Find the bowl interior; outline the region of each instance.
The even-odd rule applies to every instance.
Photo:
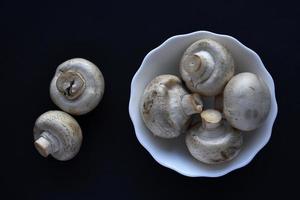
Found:
[[[271,135],[273,125],[277,112],[277,106],[275,96],[274,84],[272,78],[265,68],[257,54],[230,36],[220,35],[205,31],[200,31],[189,34],[174,36],[166,41],[160,46],[149,53],[145,58],[140,68],[133,78],[131,88],[131,94],[129,108],[130,115],[134,125],[136,135],[139,141],[149,152],[157,162],[182,174],[188,176],[197,177],[201,176],[214,177],[220,176],[245,165],[250,162],[255,155],[268,141]],[[171,74],[179,76],[179,63],[182,55],[187,47],[196,41],[203,38],[210,38],[219,42],[225,46],[232,54],[235,62],[237,73],[246,71],[255,73],[264,79],[270,90],[272,98],[272,103],[270,112],[265,122],[260,128],[250,132],[244,132],[244,145],[239,155],[231,161],[220,165],[210,165],[204,164],[194,159],[189,153],[185,144],[184,135],[177,138],[168,140],[155,137],[153,135],[144,124],[139,110],[140,98],[146,85],[155,77],[162,74]]]

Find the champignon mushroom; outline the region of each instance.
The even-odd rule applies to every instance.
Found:
[[[183,55],[180,64],[180,71],[182,78],[186,84],[186,85],[191,91],[199,93],[205,96],[214,96],[220,93],[226,84],[234,74],[234,63],[233,59],[231,55],[224,46],[213,40],[209,39],[201,39],[189,46]]]
[[[189,124],[191,120],[191,115],[201,112],[203,106],[201,98],[198,94],[188,94],[186,90],[183,88],[181,80],[177,76],[171,75],[160,75],[152,80],[147,86],[144,91],[143,95],[141,99],[141,107],[140,109],[142,117],[146,125],[151,131],[155,135],[164,138],[173,138],[178,136],[185,131]]]
[[[238,129],[245,131],[250,131],[255,129],[259,127],[264,122],[268,115],[270,109],[271,101],[271,96],[268,87],[264,81],[254,73],[245,72],[236,75],[229,81],[225,88],[224,93],[224,113],[225,117],[232,126]]]
[[[66,113],[61,111],[48,111],[40,116],[36,121],[34,128],[34,143],[35,147],[42,156],[47,157],[50,153],[55,159],[59,160],[64,161],[72,159],[78,152],[80,148],[82,141],[82,132],[80,127],[76,120],[73,117]]]
[[[209,164],[216,164],[224,162],[231,160],[236,156],[237,156],[241,148],[243,140],[242,135],[238,130],[232,128],[224,121],[222,121],[222,117],[220,112],[216,110],[211,109],[207,109],[201,113],[202,124],[198,124],[189,130],[186,136],[186,144],[191,155],[198,160],[204,163]]]
[[[63,110],[71,114],[77,115],[81,115],[87,113],[95,108],[98,104],[102,98],[104,91],[104,80],[103,76],[101,72],[96,65],[87,60],[80,58],[75,58],[66,61],[59,65],[53,78],[50,87],[50,94],[51,98],[55,104]]]

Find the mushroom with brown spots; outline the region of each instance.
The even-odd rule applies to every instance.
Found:
[[[212,109],[207,109],[201,113],[202,123],[198,124],[189,130],[186,136],[186,144],[191,155],[198,160],[204,163],[209,164],[217,164],[229,161],[238,155],[242,145],[243,141],[242,135],[239,130],[234,129],[230,126],[223,120],[220,112],[216,110]]]
[[[40,116],[35,122],[34,131],[34,144],[39,153],[44,157],[46,157],[51,154],[56,160],[64,161],[72,159],[79,151],[82,141],[82,132],[80,127],[76,120],[73,117],[66,113],[61,111],[48,111]]]
[[[180,72],[183,80],[188,88],[192,91],[200,94],[206,96],[214,96],[220,93],[226,84],[234,74],[234,62],[232,57],[230,53],[224,46],[217,42],[211,39],[202,39],[197,41],[187,48],[183,55],[180,64]]]
[[[236,74],[230,81],[229,81],[225,88],[224,93],[224,100],[223,104],[224,113],[225,117],[230,124],[234,127],[241,130],[246,131],[250,131],[260,127],[267,117],[270,109],[271,103],[271,97],[269,89],[265,82],[261,78],[255,74],[247,72]]]
[[[141,105],[140,109],[142,117],[146,125],[154,135],[164,138],[173,138],[178,136],[182,133],[185,132],[191,120],[191,116],[202,111],[203,104],[201,99],[198,94],[189,94],[183,87],[181,80],[177,76],[171,75],[160,75],[155,78],[147,85],[141,98]]]
[[[59,65],[53,78],[50,87],[50,94],[51,98],[56,105],[66,112],[75,115],[80,115],[85,114],[89,112],[95,108],[101,100],[104,92],[104,80],[103,76],[101,72],[96,65],[87,60],[80,58],[75,58],[66,61]]]

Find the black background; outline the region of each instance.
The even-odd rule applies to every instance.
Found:
[[[289,198],[297,193],[299,174],[299,138],[298,119],[300,102],[298,97],[299,87],[300,40],[299,19],[300,8],[295,3],[287,1],[269,2],[257,1],[198,1],[193,2],[183,1],[158,2],[142,1],[131,3],[127,1],[91,2],[28,2],[0,1],[0,45],[1,93],[0,184],[0,199],[63,199],[158,199],[162,198],[175,199],[194,198],[257,199],[263,195]],[[159,165],[137,141],[128,112],[128,106],[131,80],[146,54],[171,36],[197,31],[204,30],[231,35],[258,53],[274,79],[279,110],[270,142],[254,159],[249,165],[219,178],[188,178]],[[106,81],[106,90],[101,104],[92,112],[84,116],[76,117],[84,131],[84,141],[80,152],[73,160],[66,162],[59,162],[50,157],[45,159],[38,154],[33,145],[32,128],[37,117],[45,111],[58,109],[51,101],[49,95],[49,85],[56,68],[61,62],[74,57],[83,57],[97,64],[103,73]]]

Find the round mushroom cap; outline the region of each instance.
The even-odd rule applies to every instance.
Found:
[[[243,141],[242,134],[237,130],[230,127],[227,123],[223,122],[223,124],[218,127],[214,129],[209,130],[202,127],[200,123],[189,130],[186,136],[186,144],[189,151],[194,158],[204,163],[209,164],[218,164],[230,161],[238,155],[242,146]]]
[[[234,74],[234,62],[232,57],[230,53],[224,46],[217,42],[211,39],[202,39],[197,41],[188,47],[184,53],[181,60],[180,65],[180,71],[182,78],[187,86],[191,91],[196,92],[202,95],[207,96],[214,96],[222,92],[225,85],[230,79]]]
[[[228,122],[234,127],[241,130],[246,131],[250,131],[260,127],[267,117],[270,109],[271,103],[271,97],[269,89],[265,82],[261,78],[255,74],[246,72],[235,75],[230,81],[229,81],[225,88],[224,93],[224,115]]]
[[[201,112],[202,108],[202,101],[198,95],[189,95],[185,89],[183,88],[181,80],[177,76],[171,75],[160,75],[155,78],[147,85],[141,98],[141,105],[140,109],[142,117],[146,125],[154,135],[164,138],[173,138],[178,136],[185,131],[191,119],[190,115],[196,112]]]
[[[80,127],[76,120],[73,117],[66,113],[61,111],[49,111],[41,115],[36,121],[33,132],[34,132],[34,140],[36,141],[40,138],[42,133],[46,132],[54,137],[56,148],[57,146],[57,151],[51,154],[55,159],[63,161],[69,160],[73,158],[79,151],[81,146],[82,140],[82,132]],[[37,149],[43,156],[48,155],[36,144]]]
[[[96,107],[103,97],[105,85],[103,76],[101,72],[97,66],[91,62],[85,59],[79,58],[75,58],[66,61],[59,65],[53,78],[50,85],[50,94],[51,98],[56,105],[64,111],[74,115],[80,115],[88,113]]]

